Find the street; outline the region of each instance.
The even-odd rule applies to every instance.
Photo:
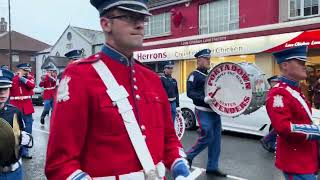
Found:
[[[232,176],[229,178],[216,178],[211,176],[207,176],[204,171],[202,174],[197,180],[228,179],[236,179],[240,180],[244,179],[253,180],[283,180],[281,173],[274,166],[274,154],[268,152],[263,149],[258,141],[260,137],[244,135],[242,134],[228,132],[224,132],[222,138],[222,145],[220,161],[220,169]],[[48,118],[46,118],[46,123],[44,128],[41,128],[39,120],[40,120],[40,116],[43,106],[36,106],[35,108],[33,130],[34,142],[34,146],[31,151],[33,159],[23,161],[25,170],[25,180],[42,180],[46,179],[44,175],[44,168],[46,149],[48,138],[48,133],[49,129]],[[182,141],[185,148],[187,150],[195,143],[198,136],[197,131],[186,131]],[[206,168],[207,156],[207,151],[205,150],[194,159],[193,164],[196,168]],[[169,177],[168,180],[173,179]]]

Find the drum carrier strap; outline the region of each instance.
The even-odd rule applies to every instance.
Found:
[[[152,179],[154,180],[163,178],[165,175],[156,171],[157,168],[154,163],[144,138],[138,124],[132,107],[128,99],[129,95],[124,86],[119,85],[117,81],[110,70],[102,60],[100,60],[92,64],[92,65],[100,77],[107,89],[107,93],[113,102],[115,102],[118,108],[118,110],[121,115],[128,134],[139,160],[148,179]]]

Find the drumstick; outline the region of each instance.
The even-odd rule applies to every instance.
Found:
[[[219,89],[220,91],[221,87],[219,85],[216,89],[211,95],[209,94],[211,98],[215,98],[214,97],[218,91]]]

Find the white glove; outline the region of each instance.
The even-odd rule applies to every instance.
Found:
[[[31,134],[24,131],[21,131],[21,145],[28,147],[30,147],[30,149],[33,145],[33,139]]]
[[[213,98],[211,96],[207,96],[204,98],[204,102],[207,104],[212,104],[213,102]]]
[[[176,180],[189,180],[189,178],[187,177],[181,176],[179,176],[174,179]]]

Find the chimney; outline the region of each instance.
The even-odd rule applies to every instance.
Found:
[[[6,23],[5,18],[1,17],[0,24],[0,34],[6,32],[7,32],[7,21]]]

